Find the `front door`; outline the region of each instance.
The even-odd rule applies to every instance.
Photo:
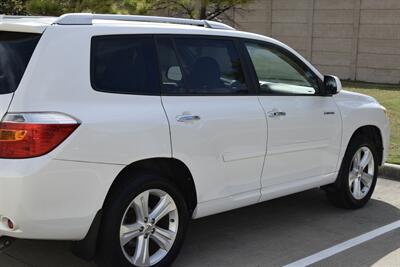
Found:
[[[260,85],[259,89],[260,101],[265,111],[268,123],[268,140],[266,160],[262,180],[263,193],[269,194],[269,188],[276,186],[300,186],[304,182],[312,183],[328,177],[336,172],[341,138],[341,120],[339,111],[332,97],[324,96],[320,89],[320,82],[315,74],[298,58],[284,49],[273,45],[251,42],[245,44],[253,65]]]

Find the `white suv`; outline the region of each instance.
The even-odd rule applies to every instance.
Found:
[[[189,220],[245,206],[320,186],[336,205],[352,209],[364,206],[373,192],[377,179],[378,166],[383,164],[388,151],[389,125],[384,108],[371,97],[341,90],[340,80],[333,76],[324,76],[294,50],[274,39],[254,34],[237,31],[226,25],[215,22],[155,17],[111,15],[69,14],[57,18],[1,17],[0,22],[0,223],[0,235],[3,241],[15,238],[73,240],[75,253],[90,259],[96,254],[104,266],[168,266],[173,262],[182,244]]]

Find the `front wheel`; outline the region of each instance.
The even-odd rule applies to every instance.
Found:
[[[105,208],[101,232],[100,247],[101,265],[105,266],[148,267],[158,267],[169,266],[177,256],[183,241],[189,216],[185,201],[181,194],[171,182],[153,174],[142,174],[137,177],[133,177],[114,191],[112,198]]]
[[[336,183],[327,188],[327,197],[336,205],[342,207],[353,209],[361,208],[368,202],[371,197],[375,187],[377,179],[378,165],[377,149],[373,141],[367,136],[356,136],[350,143],[343,160]]]

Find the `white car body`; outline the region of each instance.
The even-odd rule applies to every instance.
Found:
[[[380,165],[384,163],[388,151],[389,125],[382,106],[372,98],[364,95],[343,91],[330,97],[256,96],[155,96],[112,94],[94,91],[90,83],[90,54],[92,36],[121,34],[182,34],[216,36],[251,39],[269,43],[282,47],[297,56],[322,80],[324,76],[294,50],[274,39],[241,31],[202,28],[196,26],[141,22],[97,21],[92,25],[52,25],[54,19],[32,19],[0,22],[0,30],[43,33],[15,94],[0,95],[0,118],[7,112],[58,112],[67,114],[81,122],[80,127],[60,145],[47,155],[28,159],[0,159],[0,215],[12,219],[16,226],[13,230],[0,223],[0,236],[35,239],[80,240],[86,236],[97,212],[101,209],[108,192],[117,176],[128,166],[143,160],[155,158],[174,158],[186,165],[192,176],[196,191],[197,204],[193,213],[193,218],[199,218],[301,191],[334,183],[350,138],[362,126],[372,126],[378,128],[382,139],[383,153]],[[174,117],[189,114],[201,116],[201,121],[181,125]],[[275,110],[287,112],[284,119],[268,117],[268,113]]]

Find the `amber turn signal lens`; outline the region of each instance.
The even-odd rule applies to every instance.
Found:
[[[14,130],[4,129],[0,129],[0,141],[11,142],[16,141],[20,141],[24,139],[27,133],[27,131],[25,130]]]

